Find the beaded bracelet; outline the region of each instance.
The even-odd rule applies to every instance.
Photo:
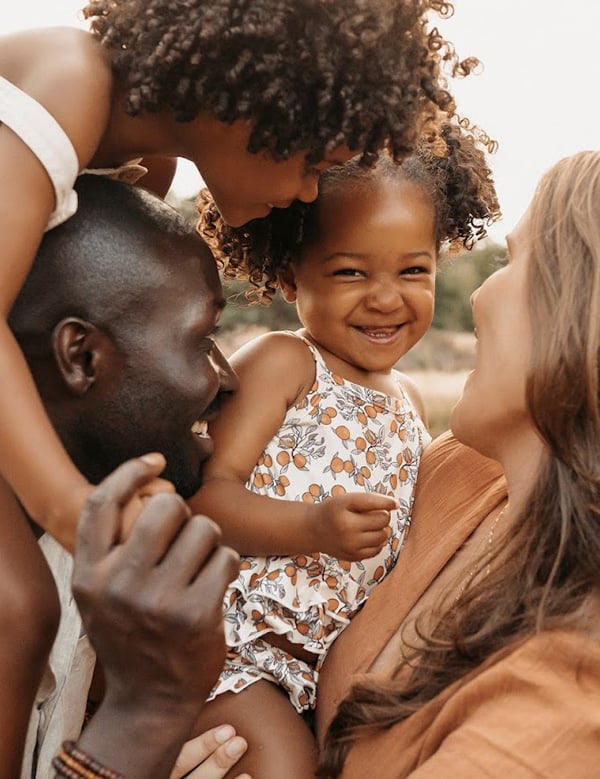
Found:
[[[58,775],[67,779],[125,779],[122,775],[100,764],[89,755],[76,747],[76,744],[72,741],[65,741],[58,755],[53,759],[52,764]]]

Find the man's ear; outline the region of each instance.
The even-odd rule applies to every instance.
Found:
[[[69,317],[60,321],[54,329],[52,342],[55,359],[64,382],[71,392],[76,395],[83,395],[94,385],[98,377],[98,366],[103,354],[107,339],[106,335],[90,322],[74,317]]]
[[[290,266],[279,274],[278,275],[278,280],[283,297],[288,303],[292,303],[296,301],[297,295],[295,279],[293,268]]]

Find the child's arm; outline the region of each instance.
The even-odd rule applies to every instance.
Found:
[[[89,489],[87,482],[70,461],[46,415],[25,360],[7,324],[8,314],[31,266],[55,202],[54,190],[45,169],[24,143],[6,125],[0,125],[0,266],[0,443],[0,472],[14,490],[29,514],[46,530],[50,531],[62,544],[72,549],[77,518]],[[74,144],[78,155],[90,156],[97,139],[86,121],[79,124],[76,117],[67,117],[68,109],[52,89],[53,76],[48,73],[47,80],[31,78],[31,95],[45,104],[69,134],[78,138],[79,142]]]
[[[392,498],[373,493],[349,493],[318,504],[281,500],[255,494],[246,489],[245,484],[264,448],[279,428],[289,407],[306,393],[314,381],[315,367],[313,357],[300,340],[286,333],[271,333],[256,339],[238,351],[230,361],[240,378],[240,389],[227,400],[219,416],[208,428],[216,446],[214,452],[204,471],[204,486],[190,502],[193,511],[205,513],[220,524],[225,542],[245,554],[256,555],[325,552],[344,559],[364,559],[377,553],[387,538],[388,512],[397,506]]]
[[[406,394],[414,406],[416,411],[427,428],[428,426],[428,422],[426,410],[423,398],[419,388],[414,381],[404,374],[400,374],[399,379]]]
[[[68,549],[72,549],[79,514],[90,487],[68,457],[46,414],[25,360],[8,326],[8,315],[29,271],[55,203],[55,194],[47,172],[32,151],[5,125],[0,123],[0,377],[0,473],[8,482],[31,517]],[[110,112],[111,82],[110,67],[103,68],[98,46],[86,32],[75,30],[34,31],[4,38],[0,50],[0,69],[9,77],[18,73],[21,79],[20,85],[53,115],[71,140],[81,168],[86,166],[96,151]],[[40,64],[23,64],[25,50],[36,51]]]
[[[59,622],[60,608],[55,583],[43,555],[12,492],[4,481],[0,481],[0,688],[2,692],[0,706],[0,777],[4,779],[19,776],[29,720],[36,692],[41,679]]]

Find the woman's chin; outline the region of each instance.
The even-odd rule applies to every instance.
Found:
[[[449,420],[449,427],[454,436],[460,441],[468,445],[470,440],[476,435],[476,430],[473,430],[473,426],[477,424],[477,419],[472,416],[469,412],[470,406],[468,398],[465,395],[466,384],[463,392],[455,404],[450,413]]]

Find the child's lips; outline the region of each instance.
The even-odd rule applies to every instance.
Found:
[[[364,325],[356,328],[359,330],[370,338],[388,338],[396,334],[403,325],[388,325],[385,327],[378,326],[378,327],[369,325],[365,326]]]
[[[372,341],[379,342],[387,342],[391,340],[396,336],[403,326],[401,323],[397,325],[381,326],[355,326],[359,331]]]

